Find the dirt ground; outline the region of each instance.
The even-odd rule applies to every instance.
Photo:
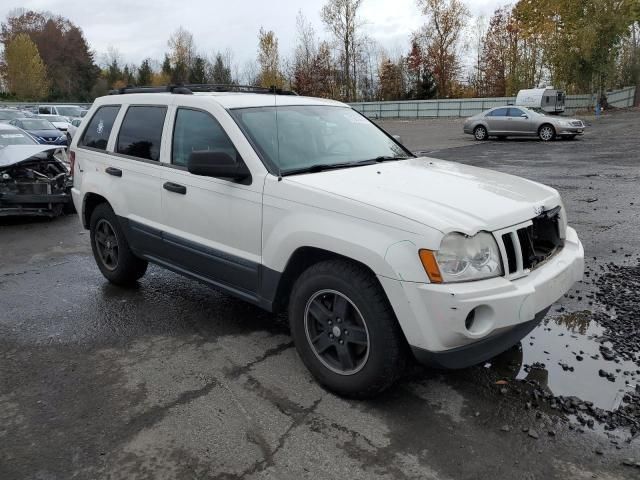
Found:
[[[628,424],[609,429],[612,419],[568,413],[561,399],[574,397],[578,409],[585,401],[604,412],[625,410],[632,417],[638,406],[628,402],[639,380],[637,358],[605,361],[599,348],[608,331],[608,297],[632,280],[640,252],[640,111],[627,111],[590,121],[586,135],[578,140],[544,143],[534,140],[476,141],[462,133],[461,120],[383,122],[392,134],[400,134],[411,149],[441,158],[500,170],[552,185],[562,193],[570,221],[586,246],[588,278],[553,307],[546,321],[518,346],[487,364],[451,373],[413,367],[397,386],[373,401],[344,400],[325,391],[312,380],[295,353],[284,316],[271,315],[170,272],[152,266],[137,288],[125,290],[109,285],[100,274],[91,255],[88,236],[75,216],[48,221],[0,220],[0,479],[161,479],[165,478],[270,479],[591,479],[639,478],[640,444]],[[622,268],[622,286],[611,287],[610,271]],[[615,375],[613,382],[597,373],[601,368]]]

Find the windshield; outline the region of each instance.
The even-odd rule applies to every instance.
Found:
[[[62,122],[67,123],[67,119],[63,117],[59,116],[51,115],[47,115],[46,118],[49,122]]]
[[[29,130],[57,130],[55,126],[48,121],[41,119],[25,119],[20,121],[24,129]]]
[[[0,120],[11,120],[24,117],[24,113],[23,115],[22,112],[10,110],[0,110]]]
[[[11,145],[28,145],[37,144],[37,142],[30,137],[20,131],[16,130],[6,130],[0,129],[0,147],[3,147]]]
[[[238,109],[231,110],[231,114],[249,137],[263,159],[274,167],[282,174],[302,173],[307,170],[353,166],[363,162],[411,157],[405,150],[367,119],[348,107],[318,106],[281,106]]]
[[[59,106],[57,107],[56,107],[59,114],[66,116],[73,117],[80,117],[82,109],[80,107],[74,106]]]
[[[528,107],[527,109],[532,112],[539,115],[545,115],[546,113],[545,111],[538,107]]]

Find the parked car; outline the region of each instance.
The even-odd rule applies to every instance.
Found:
[[[0,124],[0,216],[40,216],[55,217],[65,212],[73,212],[70,192],[72,181],[69,168],[58,154],[61,153],[59,146],[38,144],[30,135],[13,125]]]
[[[66,117],[70,121],[74,118],[81,118],[82,116],[83,108],[73,105],[39,105],[38,108],[38,115],[50,115],[61,116]]]
[[[517,106],[506,106],[493,108],[469,118],[464,122],[463,129],[464,133],[471,134],[478,140],[487,140],[491,135],[499,138],[533,136],[537,136],[543,141],[549,141],[559,137],[572,139],[579,135],[583,135],[585,127],[584,123],[579,119],[545,115],[543,111]]]
[[[338,394],[361,397],[372,396],[395,382],[410,355],[427,364],[456,369],[482,362],[511,347],[538,325],[552,304],[582,278],[584,252],[575,230],[567,226],[567,214],[557,190],[519,177],[445,161],[415,156],[390,135],[345,104],[329,100],[286,95],[249,87],[215,87],[214,94],[205,86],[183,86],[170,88],[131,88],[96,100],[73,140],[70,151],[74,183],[72,195],[83,226],[88,229],[97,266],[109,282],[128,286],[143,277],[150,261],[270,311],[287,309],[292,336],[300,358],[319,382]]]
[[[8,123],[12,120],[19,118],[25,118],[25,114],[17,109],[10,109],[4,108],[6,109],[0,109],[0,124],[4,123]]]
[[[565,103],[566,95],[563,90],[558,90],[550,86],[545,88],[525,89],[518,92],[515,105],[537,109],[540,109],[546,113],[551,114],[559,114],[565,111]]]
[[[53,124],[57,129],[63,132],[67,131],[70,125],[70,121],[65,117],[60,116],[56,115],[37,115],[35,118],[46,120]]]
[[[82,121],[82,118],[74,118],[70,123],[66,133],[67,141],[68,144],[70,144],[72,140],[72,139],[76,132]]]
[[[14,119],[8,123],[27,132],[35,138],[38,143],[54,145],[67,145],[67,137],[48,120],[36,118],[25,118],[21,119]]]

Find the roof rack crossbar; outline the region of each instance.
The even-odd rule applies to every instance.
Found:
[[[263,87],[247,85],[225,84],[176,84],[178,85],[156,86],[129,86],[112,90],[108,93],[111,95],[141,93],[156,93],[189,94],[204,92],[228,92],[251,93],[286,95],[297,95],[295,91],[290,91],[278,88],[274,86],[270,87]]]

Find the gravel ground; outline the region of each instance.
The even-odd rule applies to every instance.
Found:
[[[640,477],[640,445],[636,437],[638,414],[638,311],[640,238],[639,139],[640,112],[629,111],[605,117],[592,125],[581,140],[543,144],[534,140],[478,143],[461,133],[461,121],[384,122],[388,131],[402,135],[408,146],[435,156],[521,175],[554,186],[562,193],[571,223],[578,231],[588,254],[586,280],[555,305],[546,320],[519,345],[486,364],[450,373],[414,367],[396,387],[373,401],[342,400],[317,386],[297,358],[283,317],[274,316],[154,266],[135,289],[119,289],[104,282],[91,256],[87,236],[74,216],[50,221],[1,220],[0,228],[0,479],[135,478],[312,479],[568,479],[623,479]]]

